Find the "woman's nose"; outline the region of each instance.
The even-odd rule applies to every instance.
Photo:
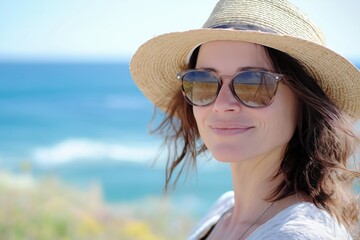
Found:
[[[222,77],[222,81],[223,83],[220,89],[217,97],[213,105],[213,111],[218,112],[236,112],[240,111],[241,105],[232,92],[230,87],[231,81],[231,79]]]

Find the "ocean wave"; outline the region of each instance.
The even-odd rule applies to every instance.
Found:
[[[42,146],[34,149],[32,155],[33,162],[43,165],[57,165],[81,160],[82,161],[92,161],[108,159],[111,160],[120,161],[139,162],[143,163],[151,161],[158,154],[158,148],[156,143],[123,143],[105,142],[88,139],[68,139],[51,146]]]

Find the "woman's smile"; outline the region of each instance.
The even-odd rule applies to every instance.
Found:
[[[242,134],[246,133],[255,128],[254,126],[247,126],[239,124],[229,123],[215,123],[215,124],[208,125],[212,131],[214,135],[223,136],[239,135]]]

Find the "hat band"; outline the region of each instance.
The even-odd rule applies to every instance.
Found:
[[[275,31],[271,30],[255,25],[251,24],[237,23],[228,23],[224,24],[221,24],[213,25],[205,27],[203,28],[212,29],[223,29],[247,31],[255,31],[267,33],[276,33]],[[192,54],[193,54],[193,51],[203,43],[201,43],[193,47],[193,48],[189,53],[185,59],[185,64],[188,64]]]
[[[237,30],[256,31],[268,33],[276,33],[275,31],[261,27],[256,25],[240,23],[228,23],[224,24],[212,25],[206,28],[217,29],[228,29]]]

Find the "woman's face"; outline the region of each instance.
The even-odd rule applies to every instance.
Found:
[[[280,160],[284,151],[296,128],[297,102],[294,94],[286,85],[279,83],[274,102],[266,108],[250,108],[238,102],[234,97],[229,87],[231,77],[222,77],[223,85],[215,102],[207,106],[201,107],[193,106],[193,111],[201,137],[207,147],[217,160],[225,162],[238,162],[250,160],[263,159],[269,156]],[[273,71],[270,61],[267,56],[263,47],[255,44],[235,41],[215,41],[202,44],[200,49],[196,65],[196,69],[210,69],[214,70],[216,75],[220,76],[224,75],[231,76],[245,68],[259,68]]]

